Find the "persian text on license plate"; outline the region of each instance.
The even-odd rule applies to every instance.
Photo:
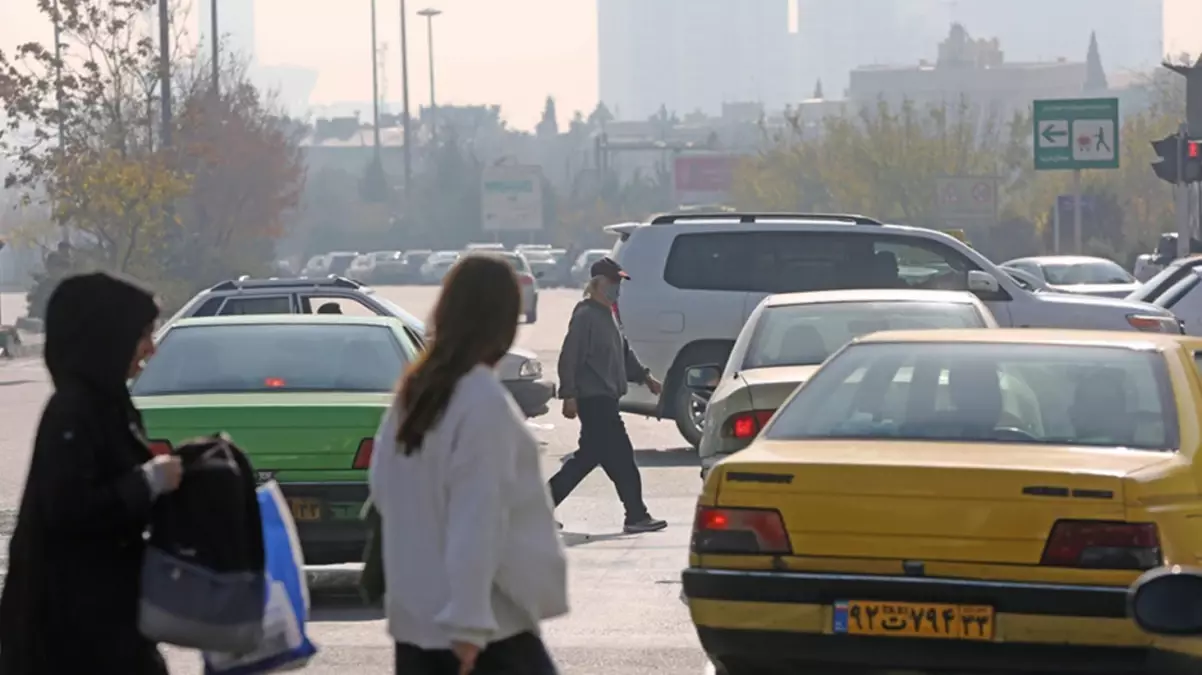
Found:
[[[989,606],[851,600],[835,602],[833,632],[840,634],[971,640],[992,640],[994,632],[994,609]]]
[[[293,498],[288,500],[294,521],[317,521],[322,519],[322,506],[320,501],[316,499],[300,498]]]

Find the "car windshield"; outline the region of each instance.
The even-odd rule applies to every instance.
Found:
[[[549,250],[526,250],[522,253],[528,261],[535,262],[549,262],[554,261],[554,254]]]
[[[1117,263],[1099,260],[1094,261],[1071,263],[1046,263],[1041,266],[1045,277],[1050,284],[1057,285],[1102,284],[1125,284],[1134,281],[1133,277]]]
[[[374,254],[375,259],[379,261],[389,260],[396,259],[400,257],[400,252],[394,251],[382,251]]]
[[[486,255],[493,255],[502,259],[509,263],[516,273],[528,273],[529,269],[525,258],[519,255],[510,253],[493,253],[491,252]]]
[[[835,351],[854,338],[871,333],[887,330],[941,328],[965,328],[986,327],[986,322],[973,305],[965,303],[879,301],[808,304],[766,307],[758,320],[742,366],[746,369],[764,367],[820,364]]]
[[[764,435],[773,440],[828,439],[879,439],[1071,445],[1167,450],[1178,447],[1174,401],[1163,359],[1158,353],[1115,347],[1048,344],[901,342],[854,344],[826,364],[777,414]]]
[[[328,272],[336,275],[346,271],[358,257],[358,254],[351,254],[331,254]]]
[[[387,392],[393,389],[400,374],[417,352],[411,344],[399,341],[394,331],[385,326],[356,324],[263,324],[220,324],[176,327],[168,330],[157,346],[157,352],[131,386],[131,393],[136,396],[200,393],[310,392]]]

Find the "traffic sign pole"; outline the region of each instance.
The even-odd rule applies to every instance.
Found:
[[[1174,187],[1175,205],[1175,215],[1178,235],[1177,246],[1177,258],[1183,258],[1189,255],[1192,226],[1190,217],[1189,194],[1187,185],[1183,182],[1184,168],[1184,150],[1188,135],[1188,125],[1183,123],[1179,126],[1178,135],[1178,150],[1176,158],[1177,166],[1177,183]]]
[[[1076,168],[1073,172],[1073,222],[1074,252],[1078,255],[1084,254],[1082,238],[1082,201],[1081,170]]]
[[[1060,241],[1061,233],[1061,218],[1059,200],[1058,198],[1055,207],[1053,210],[1053,252],[1058,255],[1061,253],[1061,245]]]

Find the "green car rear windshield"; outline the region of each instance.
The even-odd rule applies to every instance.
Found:
[[[415,354],[411,346],[401,344],[392,330],[385,326],[354,324],[313,325],[309,324],[264,324],[184,326],[170,329],[157,346],[157,351],[130,389],[134,396],[200,393],[305,392],[386,392],[392,390],[404,368]]]

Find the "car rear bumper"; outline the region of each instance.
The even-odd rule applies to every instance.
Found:
[[[362,556],[367,537],[367,527],[360,517],[363,505],[370,494],[367,483],[284,483],[279,486],[283,494],[290,504],[306,564],[313,565],[324,565],[354,562],[362,562]],[[313,513],[302,513],[298,506],[302,500],[319,504],[320,517],[316,519],[301,519]]]
[[[528,418],[540,416],[549,412],[549,401],[556,397],[556,383],[545,380],[505,380],[503,383],[514,398],[523,412]]]
[[[816,667],[837,669],[941,670],[1007,672],[1108,673],[1198,672],[1199,662],[1154,650],[1151,639],[1126,618],[1126,588],[910,577],[691,569],[683,571],[684,590],[702,646],[714,661],[732,666],[790,669]],[[833,603],[839,600],[867,600],[985,605],[995,608],[994,638],[990,641],[845,635],[833,633]]]

